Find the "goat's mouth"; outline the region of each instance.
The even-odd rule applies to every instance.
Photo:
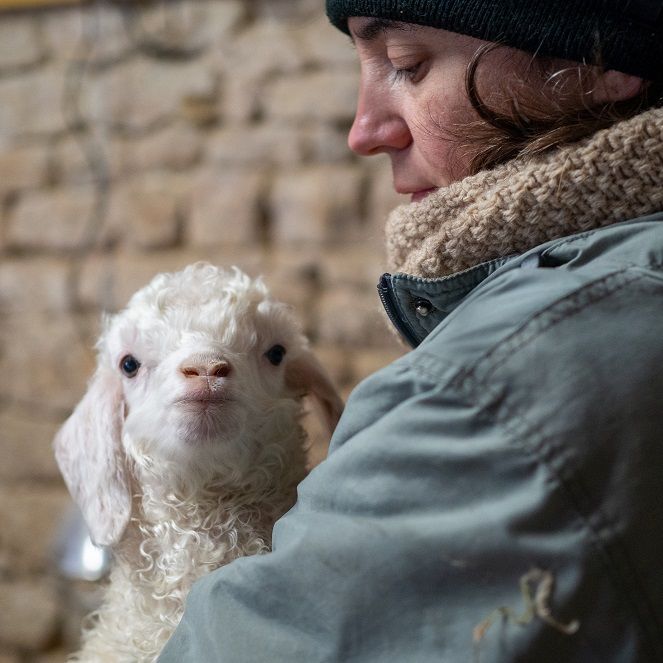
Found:
[[[230,406],[233,399],[219,394],[189,394],[173,401],[177,425],[182,441],[191,444],[197,444],[209,442],[217,442],[226,437],[229,432],[235,429],[237,420],[237,413],[234,408]]]
[[[210,394],[208,395],[190,395],[175,400],[174,405],[182,406],[186,408],[205,409],[212,407],[217,407],[222,405],[231,401],[230,397],[223,395]]]

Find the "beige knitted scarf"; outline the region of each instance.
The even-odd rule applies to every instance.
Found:
[[[518,159],[462,180],[440,190],[420,203],[401,206],[392,213],[387,224],[387,250],[391,270],[429,278],[450,274],[491,259],[525,251],[549,240],[645,215],[663,210],[663,108],[649,111],[600,131],[581,142],[554,150],[530,160]]]

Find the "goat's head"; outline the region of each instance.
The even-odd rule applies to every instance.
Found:
[[[261,437],[274,438],[274,431],[295,427],[302,395],[309,393],[320,403],[330,430],[336,426],[343,405],[327,375],[308,348],[307,342],[287,306],[272,300],[261,280],[254,280],[235,269],[229,273],[202,262],[174,274],[162,274],[133,296],[126,310],[106,319],[105,330],[98,344],[98,368],[85,396],[55,438],[56,458],[71,493],[80,506],[96,543],[109,545],[119,540],[132,512],[129,473],[132,463],[166,464],[188,474],[231,473],[240,476],[258,456]]]

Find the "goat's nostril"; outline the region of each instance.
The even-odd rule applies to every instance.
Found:
[[[180,366],[180,373],[186,378],[194,378],[198,377],[209,378],[225,378],[230,374],[232,369],[230,364],[226,361],[213,361],[208,363],[188,363]]]
[[[231,370],[231,366],[226,362],[219,362],[209,367],[209,373],[208,373],[210,377],[226,377],[230,374]]]

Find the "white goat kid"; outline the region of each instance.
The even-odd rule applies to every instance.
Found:
[[[132,298],[126,310],[108,319],[98,346],[98,367],[86,395],[55,438],[56,459],[71,493],[81,509],[96,544],[112,546],[114,563],[105,600],[85,631],[83,649],[71,660],[125,662],[154,661],[181,618],[187,592],[198,577],[238,557],[270,551],[272,524],[294,504],[297,485],[305,475],[305,435],[300,424],[303,394],[311,393],[322,406],[330,430],[335,427],[343,405],[322,367],[313,356],[288,307],[271,299],[261,280],[253,281],[237,269],[228,273],[202,262],[175,274],[161,274]]]

